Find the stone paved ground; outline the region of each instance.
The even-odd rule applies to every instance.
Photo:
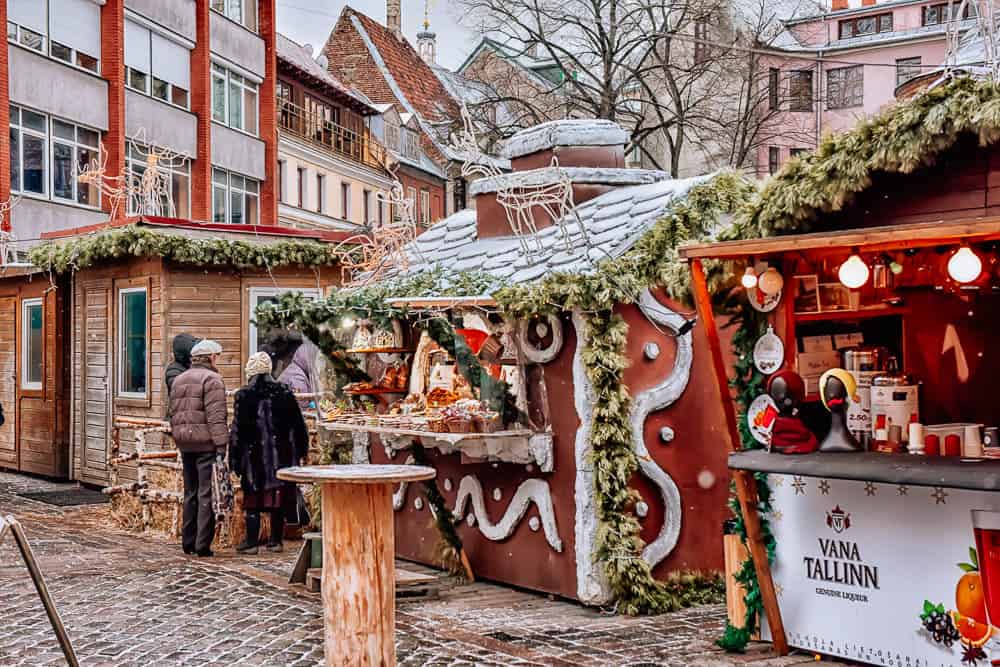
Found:
[[[18,497],[17,492],[59,487],[49,482],[0,473],[0,513],[16,515],[24,525],[83,665],[317,665],[323,659],[320,597],[284,583],[292,553],[245,558],[225,553],[210,561],[182,556],[178,545],[124,533],[109,526],[106,509],[99,506],[63,509]],[[707,606],[653,618],[623,618],[541,595],[489,584],[457,585],[448,580],[438,600],[401,601],[397,608],[397,652],[401,665],[702,665],[790,665],[813,661],[807,654],[773,659],[762,645],[744,656],[727,656],[712,646],[724,623],[724,607]],[[52,631],[10,537],[0,544],[0,665],[63,665]]]

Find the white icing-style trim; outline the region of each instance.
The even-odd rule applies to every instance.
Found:
[[[505,158],[515,158],[560,146],[623,146],[629,142],[629,134],[615,122],[604,119],[565,119],[546,122],[517,132],[504,143],[502,153]]]
[[[482,485],[476,477],[470,475],[463,478],[460,483],[453,512],[454,516],[459,519],[466,515],[467,506],[471,502],[474,515],[480,531],[490,541],[501,541],[511,536],[533,502],[537,507],[547,542],[557,552],[562,552],[562,542],[558,534],[549,485],[545,480],[535,478],[526,480],[519,486],[500,520],[495,523],[491,521],[486,509]]]
[[[532,188],[557,184],[567,178],[573,183],[625,186],[642,185],[668,180],[670,176],[666,172],[654,170],[614,168],[568,167],[552,166],[515,172],[498,176],[479,179],[469,185],[468,191],[471,196],[496,192],[501,189]]]
[[[392,496],[393,510],[399,511],[405,506],[406,494],[409,482],[402,482]],[[411,465],[415,463],[413,456],[408,456],[405,461],[405,465]]]
[[[541,349],[535,347],[529,342],[528,333],[529,319],[522,319],[518,321],[517,338],[518,344],[522,353],[527,360],[537,364],[545,364],[554,360],[563,347],[563,330],[561,321],[557,315],[549,314],[547,320],[549,329],[552,333],[552,342],[547,348]]]
[[[575,560],[577,579],[577,596],[584,604],[601,605],[611,600],[610,588],[604,569],[598,560],[596,543],[599,524],[597,513],[595,476],[591,456],[590,438],[593,425],[593,407],[596,403],[596,395],[587,375],[583,355],[587,333],[586,322],[580,310],[573,310],[572,317],[577,339],[572,368],[574,391],[574,401],[580,424],[576,434],[574,453],[576,470],[574,493],[576,507],[575,522]]]
[[[662,561],[676,546],[680,533],[683,511],[679,489],[672,478],[650,455],[646,446],[644,434],[644,423],[652,412],[667,408],[679,399],[688,385],[693,359],[693,347],[692,334],[688,333],[675,337],[677,349],[673,369],[660,383],[636,396],[633,402],[630,418],[633,446],[641,472],[657,487],[665,507],[664,522],[657,537],[643,548],[642,557],[652,568]],[[686,321],[682,316],[660,303],[647,288],[640,295],[638,305],[643,314],[653,323],[667,328],[676,333]]]

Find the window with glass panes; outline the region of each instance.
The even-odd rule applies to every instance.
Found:
[[[14,105],[10,106],[10,145],[11,191],[29,194],[46,195],[47,188],[48,118],[44,115]]]
[[[809,70],[798,70],[790,72],[789,77],[789,111],[798,112],[813,110],[813,72]]]
[[[9,42],[40,52],[70,65],[96,73],[99,69],[101,51],[100,28],[100,5],[90,0],[8,0],[7,32]]]
[[[863,90],[864,86],[862,65],[851,66],[832,69],[827,72],[827,108],[836,109],[860,106],[863,104]]]
[[[76,175],[92,162],[98,160],[99,136],[97,131],[52,118],[51,123],[51,143],[52,199],[69,201],[86,206],[97,207],[100,203],[100,193],[96,184],[79,183]]]
[[[349,183],[341,183],[341,218],[344,220],[350,220],[351,198],[351,188]]]
[[[425,225],[429,225],[431,216],[430,203],[430,194],[428,190],[421,190],[420,199],[420,216],[421,222]]]
[[[780,147],[770,146],[768,152],[768,174],[774,175],[780,167]]]
[[[37,299],[26,299],[22,301],[21,320],[22,337],[21,341],[21,388],[29,390],[42,390],[44,373],[44,316],[43,299]]]
[[[897,87],[921,74],[921,66],[922,62],[920,56],[896,59],[896,85]]]
[[[255,135],[258,131],[258,84],[244,76],[229,70],[214,62],[212,68],[212,100],[213,120],[229,127]]]
[[[190,205],[191,197],[190,184],[191,180],[190,173],[191,166],[190,160],[158,161],[157,167],[161,172],[165,172],[169,175],[170,183],[169,204],[164,196],[161,205],[162,210],[170,211],[172,204],[173,216],[180,218],[190,218]],[[130,146],[126,158],[126,165],[129,182],[135,184],[140,182],[146,170],[146,163],[147,157],[134,146]],[[135,202],[130,198],[128,203],[130,216],[139,213],[134,209]]]
[[[924,26],[942,24],[960,18],[963,20],[968,19],[976,13],[975,3],[966,4],[963,9],[962,3],[956,0],[950,3],[942,3],[923,7],[922,20]]]
[[[125,24],[125,74],[126,84],[129,88],[171,104],[187,109],[189,105],[190,73],[190,53],[186,47],[136,22],[126,19]]]
[[[213,221],[222,224],[258,224],[259,218],[259,189],[260,185],[257,180],[216,168],[213,172]]]
[[[839,40],[879,33],[890,32],[893,30],[893,17],[892,13],[882,13],[884,14],[873,15],[843,20],[839,21]]]
[[[118,395],[128,397],[145,397],[148,392],[148,369],[147,365],[148,345],[148,293],[145,287],[120,289],[118,308],[119,312],[117,337],[119,357],[118,364]]]
[[[248,29],[255,32],[257,31],[257,0],[211,0],[210,6],[215,11],[242,25]]]

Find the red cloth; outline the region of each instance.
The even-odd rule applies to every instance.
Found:
[[[818,442],[813,433],[808,430],[799,418],[793,417],[778,416],[775,420],[772,432],[771,444],[773,449],[785,454],[796,454],[809,453],[818,450]]]

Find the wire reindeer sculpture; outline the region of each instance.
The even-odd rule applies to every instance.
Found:
[[[394,181],[388,192],[380,192],[375,196],[380,206],[386,206],[391,213],[391,220],[384,224],[374,226],[369,233],[355,235],[343,241],[335,248],[335,252],[340,256],[344,285],[350,287],[361,287],[377,282],[391,273],[405,272],[409,267],[410,254],[417,252],[414,246],[407,248],[417,236],[417,226],[414,213],[415,199],[406,196],[404,187],[397,177],[395,168],[387,168]]]
[[[11,198],[4,202],[0,203],[0,266],[10,266],[18,264],[18,255],[16,247],[17,240],[12,231],[4,230],[5,224],[9,219],[12,211],[21,201],[21,196],[16,196]]]
[[[558,173],[557,180],[536,185],[520,184],[509,178],[504,178],[505,172],[499,168],[494,160],[480,149],[473,119],[464,103],[460,109],[464,128],[452,137],[452,148],[464,158],[461,170],[462,177],[466,179],[476,178],[493,179],[497,185],[496,198],[504,213],[513,234],[518,238],[525,253],[530,254],[533,249],[527,238],[537,236],[538,228],[535,222],[535,215],[541,214],[549,217],[559,228],[561,236],[567,247],[571,246],[571,235],[567,227],[567,220],[572,219],[579,221],[573,196],[572,181],[559,164],[557,156],[553,155],[550,165]],[[535,238],[535,249],[541,249],[541,241]],[[578,224],[579,233],[584,233],[583,225]]]
[[[107,152],[102,141],[99,145],[98,157],[78,171],[76,177],[79,183],[89,185],[98,189],[102,197],[110,201],[110,219],[118,218],[123,203],[127,205],[127,214],[167,217],[177,217],[176,208],[173,200],[171,170],[184,166],[191,159],[189,154],[152,145],[147,139],[145,128],[140,128],[133,137],[127,138],[126,147],[133,159],[131,170],[126,167],[124,173],[118,175],[109,173]]]
[[[982,53],[984,74],[994,81],[1000,80],[1000,32],[995,0],[958,0],[950,3],[940,10],[951,12],[946,31],[946,40],[945,71],[942,79],[948,79],[961,64],[959,58],[967,40],[981,40],[983,47]],[[974,22],[971,27],[968,22]]]

